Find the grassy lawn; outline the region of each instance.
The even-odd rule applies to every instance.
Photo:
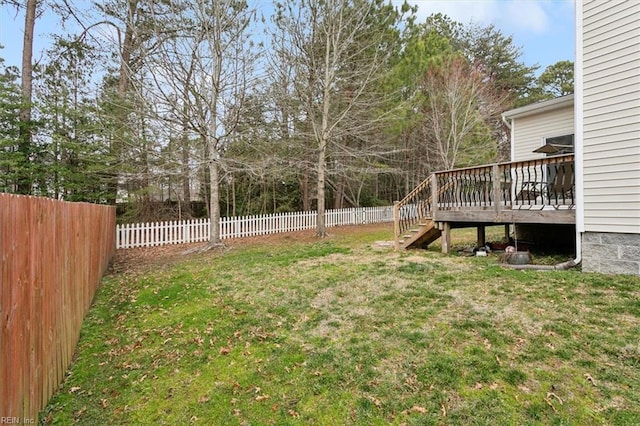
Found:
[[[583,274],[578,271],[512,271],[497,266],[497,255],[484,258],[440,254],[437,248],[399,253],[371,248],[374,241],[392,239],[391,225],[329,230],[335,235],[319,241],[304,233],[229,243],[229,250],[181,257],[164,253],[146,255],[142,250],[118,272],[106,277],[84,325],[75,360],[62,387],[40,416],[44,424],[300,424],[479,424],[640,425],[640,277]],[[461,232],[453,244],[471,244],[476,232]]]

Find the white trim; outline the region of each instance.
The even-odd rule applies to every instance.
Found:
[[[509,159],[513,162],[516,161],[515,156],[516,156],[515,147],[515,130],[516,132],[515,125],[515,121],[512,117],[511,121],[510,130],[511,128],[510,135],[510,142],[511,148],[510,146],[511,155],[511,159]]]
[[[551,111],[573,105],[574,101],[574,94],[571,94],[545,101],[543,101],[528,105],[505,112],[502,114],[503,118],[512,120],[516,118],[519,118],[537,114],[543,112]]]
[[[574,81],[575,86],[574,97],[574,147],[575,169],[575,179],[576,225],[576,233],[585,233],[584,206],[584,169],[583,165],[584,157],[584,80],[583,48],[584,44],[583,31],[583,0],[575,0],[575,48]],[[578,246],[580,238],[577,238],[576,243]],[[580,256],[580,251],[576,254]]]

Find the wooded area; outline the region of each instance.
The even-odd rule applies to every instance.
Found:
[[[219,217],[318,209],[318,235],[324,235],[323,209],[383,205],[400,199],[433,171],[505,160],[510,136],[499,115],[505,110],[572,91],[572,62],[562,61],[536,77],[537,67],[525,65],[512,39],[494,27],[463,24],[439,14],[417,23],[416,10],[406,4],[398,7],[382,0],[284,0],[271,3],[240,0],[96,0],[92,2],[65,0],[0,1],[3,7],[25,10],[22,70],[4,64],[0,59],[0,191],[44,196],[67,200],[128,205],[120,221],[181,219],[191,217],[192,201],[206,202],[207,213],[215,222]],[[51,34],[52,46],[36,62],[33,57],[33,35],[43,17],[60,20],[60,34]],[[212,226],[211,243],[221,240]],[[158,209],[159,202],[178,208]]]

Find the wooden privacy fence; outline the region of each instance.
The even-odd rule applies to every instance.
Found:
[[[0,194],[0,250],[1,256],[0,291],[0,420],[4,419],[4,423],[38,423],[37,416],[64,377],[65,371],[72,359],[83,319],[114,250],[115,208],[83,203],[70,203],[50,199],[4,194]]]
[[[116,248],[124,248],[145,247],[174,244],[202,242],[208,240],[210,223],[209,219],[190,220],[116,225]],[[317,212],[313,211],[303,212],[281,213],[264,215],[220,218],[220,234],[222,239],[245,237],[303,230],[316,228]],[[393,206],[326,210],[326,227],[372,223],[393,222]]]

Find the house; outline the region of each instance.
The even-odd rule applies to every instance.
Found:
[[[529,105],[502,113],[503,122],[511,129],[511,161],[522,161],[545,157],[562,153],[574,153],[574,145],[575,124],[574,115],[574,95],[569,95]]]
[[[577,239],[584,271],[640,274],[640,1],[617,1],[585,0],[576,2],[576,45],[575,94],[523,107],[504,113],[503,118],[511,129],[511,161],[530,160],[560,153],[575,153],[576,225]]]
[[[640,2],[633,0],[577,0],[576,5],[575,120],[576,190],[578,201],[576,212],[576,228],[581,237],[582,270],[640,275]]]
[[[503,122],[510,128],[511,140],[511,161],[515,163],[526,161],[533,161],[565,154],[574,154],[575,134],[574,105],[574,94],[532,104],[502,113]],[[575,249],[575,221],[563,226],[556,224],[519,224],[515,229],[520,239],[548,248]],[[541,166],[534,178],[528,178],[529,183],[537,185],[541,194],[565,193],[571,191],[571,200],[575,202],[575,165],[570,169],[566,167],[557,170],[549,166]],[[558,179],[558,171],[562,175],[562,179]],[[571,206],[575,211],[575,204]]]
[[[640,2],[635,0],[575,0],[576,30],[575,94],[508,111],[502,115],[512,134],[510,162],[434,173],[395,206],[396,247],[423,246],[441,237],[443,251],[449,251],[449,230],[458,227],[477,227],[479,244],[484,244],[484,226],[496,224],[513,225],[523,230],[546,228],[547,232],[535,232],[536,236],[551,235],[558,240],[573,240],[575,249],[573,264],[581,262],[583,271],[640,275]]]

